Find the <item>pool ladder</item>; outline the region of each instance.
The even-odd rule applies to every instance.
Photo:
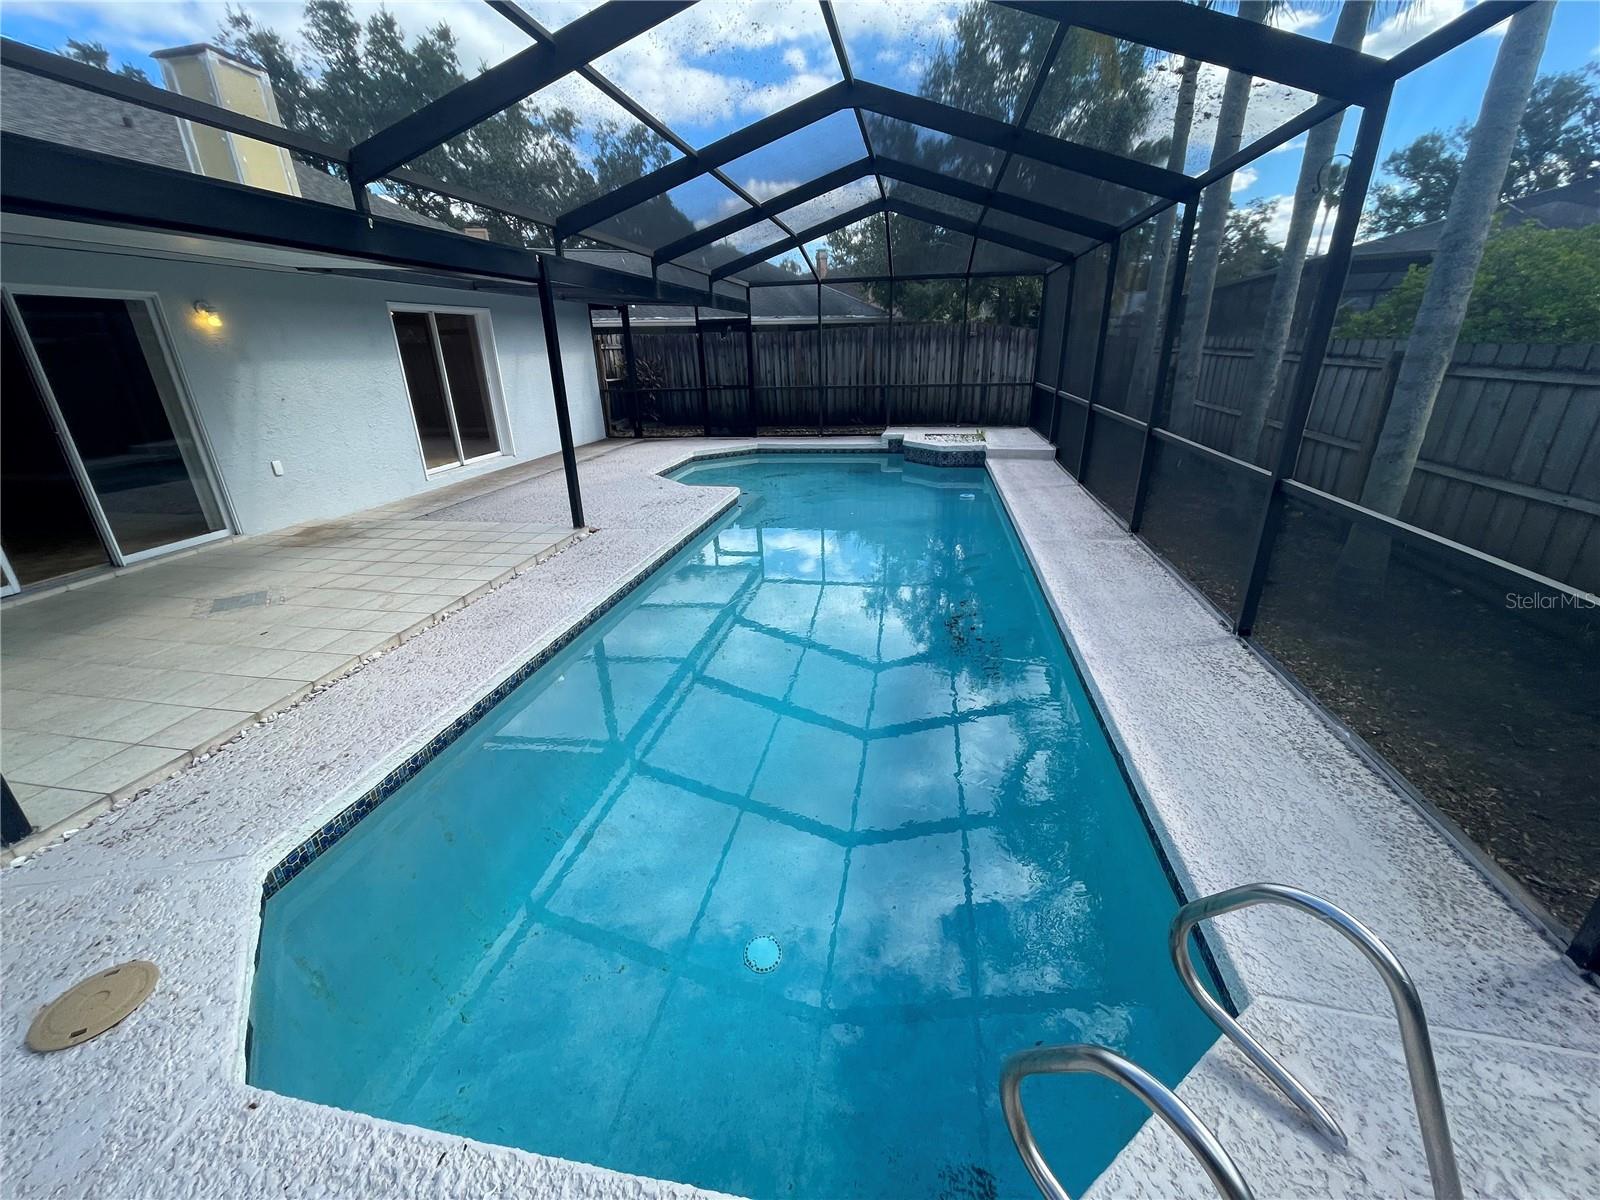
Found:
[[[1203,920],[1260,904],[1276,904],[1305,912],[1332,926],[1358,947],[1378,971],[1394,1002],[1435,1200],[1461,1200],[1462,1191],[1425,1014],[1414,983],[1393,953],[1368,927],[1338,907],[1315,895],[1284,885],[1257,882],[1189,902],[1178,911],[1169,932],[1169,949],[1178,975],[1201,1009],[1309,1120],[1316,1129],[1343,1151],[1349,1142],[1327,1109],[1203,988],[1189,952],[1189,931]],[[1213,1133],[1170,1089],[1132,1062],[1102,1046],[1079,1044],[1032,1049],[1008,1056],[1000,1075],[1002,1109],[1017,1150],[1042,1194],[1052,1200],[1071,1200],[1043,1157],[1024,1113],[1020,1095],[1021,1081],[1035,1074],[1088,1073],[1108,1078],[1135,1094],[1180,1137],[1226,1200],[1253,1200],[1248,1185]]]

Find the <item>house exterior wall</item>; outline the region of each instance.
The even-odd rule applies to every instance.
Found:
[[[7,290],[118,291],[155,295],[201,431],[210,449],[237,532],[252,534],[372,507],[558,451],[559,445],[541,318],[536,298],[416,286],[258,267],[7,243],[0,275]],[[390,304],[485,311],[491,329],[487,349],[492,382],[498,380],[502,456],[429,475],[425,472],[390,317]],[[574,440],[578,445],[605,437],[587,310],[582,304],[560,303],[558,316]],[[194,303],[203,299],[223,320],[221,329],[205,329],[193,320]],[[284,464],[281,478],[271,471],[273,459]]]

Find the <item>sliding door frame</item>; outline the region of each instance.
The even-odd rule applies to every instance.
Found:
[[[487,308],[393,301],[387,304],[388,316],[396,350],[402,388],[426,479],[503,458],[516,457],[509,412],[500,378],[498,354],[494,339],[491,310]],[[437,315],[464,315],[472,319],[479,365],[482,370],[497,447],[494,451],[468,458],[464,454],[452,390],[443,356],[443,344],[439,334]],[[439,374],[451,435],[456,447],[456,462],[429,467],[409,383],[405,376],[405,364],[393,318],[396,313],[411,313],[427,316],[436,369]]]
[[[9,284],[0,290],[0,300],[15,329],[26,364],[34,380],[91,517],[104,544],[113,570],[234,536],[237,524],[207,435],[173,344],[159,295],[153,292],[46,284]],[[194,441],[200,476],[192,481],[196,488],[208,487],[223,528],[189,538],[130,553],[124,551],[110,523],[34,345],[30,331],[18,305],[17,297],[38,296],[118,300],[144,304],[151,321],[162,362],[147,364],[152,372],[164,367],[174,388],[182,418],[187,422]],[[34,586],[47,586],[54,581],[45,580]]]

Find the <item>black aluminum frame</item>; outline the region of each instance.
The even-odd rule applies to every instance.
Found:
[[[1028,272],[974,270],[979,240],[1016,249],[1067,269],[1067,296],[1055,386],[1030,384],[1051,394],[1050,437],[1056,441],[1063,404],[1078,403],[1086,417],[1075,472],[1081,481],[1090,461],[1095,423],[1108,418],[1138,429],[1143,436],[1128,529],[1142,529],[1156,441],[1183,445],[1266,482],[1241,602],[1228,621],[1240,637],[1252,634],[1287,497],[1319,507],[1407,542],[1465,555],[1523,586],[1573,590],[1296,482],[1293,470],[1336,315],[1393,83],[1527,6],[1532,0],[1485,0],[1387,61],[1184,2],[1080,0],[1072,5],[1004,0],[1009,6],[1056,22],[1054,35],[1016,120],[1006,123],[857,78],[828,0],[819,3],[840,69],[841,81],[697,150],[595,69],[593,60],[686,9],[693,0],[614,0],[552,32],[510,0],[488,0],[496,11],[531,39],[528,48],[350,147],[338,145],[0,38],[0,64],[147,109],[254,139],[327,164],[350,180],[353,208],[349,210],[6,133],[0,140],[0,199],[6,212],[173,231],[294,248],[372,262],[372,268],[330,265],[329,272],[536,296],[543,324],[573,525],[584,522],[557,329],[556,300],[619,305],[632,394],[637,394],[629,304],[662,303],[694,307],[704,424],[711,426],[703,335],[711,326],[744,328],[750,419],[758,412],[758,375],[749,294],[756,286],[816,286],[819,368],[823,349],[822,278],[804,243],[864,217],[900,215],[974,237],[965,272],[900,273],[890,235],[885,275],[832,277],[831,282],[888,281],[893,330],[893,288],[909,280],[962,278],[964,327],[972,279]],[[1198,201],[1205,188],[1351,105],[1363,110],[1353,160],[1320,279],[1276,459],[1268,472],[1181,438],[1166,429],[1171,354],[1183,319],[1184,270]],[[1085,28],[1314,93],[1318,102],[1195,177],[1026,128],[1027,119],[1070,25]],[[558,214],[430,177],[404,165],[566,74],[576,73],[676,150],[680,158],[595,200]],[[1175,204],[1186,206],[1149,419],[1144,422],[1098,403],[1121,236]],[[989,186],[975,185],[876,153],[867,113],[962,138],[1001,152],[1003,165],[1020,156],[1152,195],[1153,204],[1117,224],[1000,191],[1005,164]],[[721,169],[734,160],[846,108],[855,116],[866,154],[775,197],[754,197]],[[369,189],[391,179],[549,230],[550,250],[496,245],[372,214]],[[746,210],[664,246],[645,246],[593,230],[596,224],[705,174],[737,194]],[[1103,245],[1111,249],[1089,398],[1072,396],[1061,386],[1079,257]],[[878,199],[811,229],[795,230],[782,215],[796,205],[868,175],[877,179]],[[709,271],[681,260],[760,221],[776,224],[785,239]],[[990,212],[1005,212],[1088,240],[1077,252],[1046,245],[989,225]],[[980,206],[978,221],[966,222],[896,197],[891,179]],[[648,259],[648,276],[588,260],[565,244],[576,236]],[[811,279],[738,278],[741,271],[797,247]],[[1600,954],[1599,903],[1568,951],[1591,970]],[[704,321],[701,308],[745,313],[741,322]],[[883,419],[893,417],[894,337]],[[819,433],[825,426],[824,392],[818,371]]]

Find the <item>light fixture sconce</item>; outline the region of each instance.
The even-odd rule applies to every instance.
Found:
[[[220,329],[223,324],[223,320],[214,306],[204,301],[196,301],[193,305],[196,323],[205,329]]]

